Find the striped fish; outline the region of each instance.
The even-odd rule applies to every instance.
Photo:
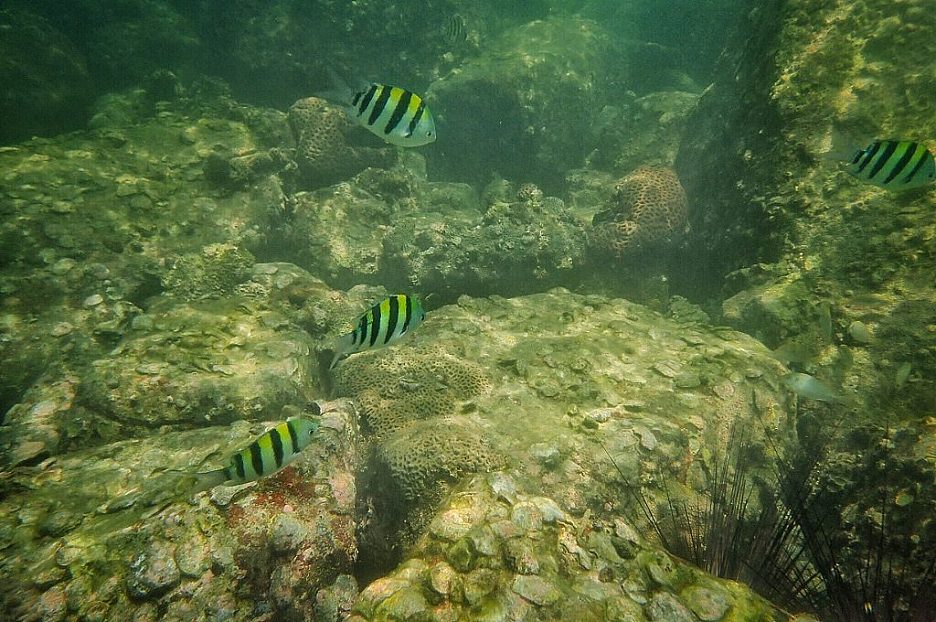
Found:
[[[901,190],[920,187],[930,183],[936,178],[936,167],[933,154],[924,146],[914,141],[879,140],[873,142],[865,148],[856,151],[850,161],[848,172],[858,178],[888,190]]]
[[[226,482],[237,484],[253,481],[278,471],[294,460],[302,449],[308,445],[319,426],[318,421],[305,417],[292,417],[268,430],[254,441],[249,446],[233,455],[228,466],[216,470],[196,474],[196,491],[205,490]]]
[[[432,115],[422,98],[411,91],[390,85],[372,83],[352,93],[350,101],[349,114],[355,121],[386,141],[392,144],[405,147],[414,147],[434,142],[436,138],[436,130]]]
[[[467,25],[463,17],[459,14],[455,12],[446,22],[443,31],[444,38],[447,44],[451,46],[455,46],[467,40]]]
[[[328,369],[334,368],[338,361],[352,354],[368,349],[381,347],[394,342],[404,335],[407,331],[416,328],[425,318],[425,313],[419,300],[406,294],[397,294],[387,298],[367,311],[359,320],[354,330],[340,338],[336,344],[334,357]]]

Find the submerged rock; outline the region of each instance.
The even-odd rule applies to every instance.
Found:
[[[225,298],[198,307],[167,298],[97,367],[118,379],[82,401],[109,399],[109,410],[136,440],[102,441],[92,449],[65,448],[37,466],[16,466],[0,500],[1,569],[9,579],[0,595],[6,608],[41,605],[52,612],[62,591],[79,595],[81,615],[145,614],[153,607],[186,617],[201,609],[235,620],[255,618],[257,607],[294,620],[334,619],[352,610],[350,620],[415,619],[446,613],[466,616],[480,610],[532,619],[600,617],[605,610],[642,612],[646,618],[681,608],[707,615],[716,606],[688,588],[722,586],[728,606],[762,620],[770,608],[739,586],[719,583],[668,555],[635,534],[653,530],[632,506],[623,481],[636,482],[648,503],[659,511],[677,497],[701,503],[708,474],[725,450],[727,431],[734,423],[750,429],[746,449],[767,461],[763,443],[765,429],[784,429],[784,394],[775,390],[782,369],[763,347],[735,332],[684,326],[624,300],[575,295],[563,290],[514,299],[461,297],[458,304],[432,310],[423,326],[390,348],[356,354],[335,369],[335,388],[356,399],[364,434],[358,435],[358,417],[343,401],[323,406],[322,427],[298,460],[280,473],[240,487],[221,486],[185,503],[187,480],[181,472],[205,471],[220,466],[268,425],[251,425],[245,418],[290,415],[300,408],[304,375],[321,371],[306,361],[316,349],[310,337],[299,338],[308,350],[294,351],[287,317],[312,317],[302,291],[328,300],[327,288],[285,263],[254,266],[252,281],[265,302]],[[187,411],[163,405],[163,397],[187,396],[185,387],[212,378],[212,393],[234,405],[232,425],[190,430],[180,420],[160,420],[161,429],[135,418],[177,416]],[[171,362],[180,346],[230,357],[228,375],[213,371],[175,375]],[[243,409],[245,392],[277,382],[296,387],[253,413]],[[661,360],[698,375],[700,384],[679,387],[678,377],[654,371]],[[64,401],[36,401],[32,413],[53,420]],[[356,597],[355,567],[377,578]],[[153,401],[138,413],[127,397],[129,389]],[[324,341],[337,324],[319,326]],[[277,367],[295,356],[300,368]],[[39,569],[37,583],[23,569]],[[257,373],[266,359],[270,375]]]

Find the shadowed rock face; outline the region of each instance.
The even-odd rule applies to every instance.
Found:
[[[561,178],[567,169],[579,166],[585,155],[583,138],[591,126],[591,112],[595,112],[600,85],[594,78],[604,72],[613,52],[607,34],[597,22],[575,19],[550,19],[530,23],[501,33],[479,56],[468,61],[459,69],[433,83],[426,95],[436,111],[440,139],[434,149],[450,154],[433,162],[432,174],[443,178],[485,183],[493,171],[512,179],[550,180]],[[578,110],[583,114],[568,115],[569,110]]]
[[[84,58],[75,45],[43,18],[15,8],[4,8],[0,13],[0,55],[4,60],[0,68],[0,82],[4,87],[0,100],[0,116],[3,120],[0,130],[0,146],[35,136],[49,136],[83,127],[88,120],[90,104],[93,98],[92,82]]]

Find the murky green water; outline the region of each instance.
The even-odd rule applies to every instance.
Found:
[[[386,2],[159,0],[45,2],[11,0],[0,11],[0,355],[0,620],[900,620],[934,619],[936,412],[936,195],[933,184],[936,18],[926,1],[788,2],[548,0]]]

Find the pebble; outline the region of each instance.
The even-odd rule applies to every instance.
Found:
[[[53,327],[51,331],[51,335],[55,337],[59,337],[67,335],[74,331],[74,327],[71,323],[67,322],[60,322]]]
[[[680,372],[680,364],[674,361],[662,361],[653,365],[653,369],[665,377],[670,378],[675,378]]]
[[[41,620],[49,622],[64,620],[67,613],[67,601],[64,587],[60,586],[54,586],[41,595],[35,607],[34,613],[38,615]]]
[[[549,524],[566,521],[566,515],[560,508],[556,502],[549,498],[545,497],[534,497],[532,501],[540,511],[544,523]]]
[[[872,339],[872,335],[869,327],[862,322],[856,320],[851,323],[848,328],[848,333],[852,340],[853,340],[857,343],[866,344],[870,343]]]
[[[131,196],[138,193],[139,191],[135,184],[125,183],[119,183],[116,189],[116,197],[124,197]]]
[[[446,595],[450,594],[455,586],[458,576],[454,569],[450,565],[443,561],[436,564],[430,569],[430,584],[433,590],[442,595]]]
[[[96,306],[102,303],[105,300],[101,294],[93,294],[84,299],[83,306],[88,308]]]
[[[640,437],[640,445],[649,451],[654,450],[657,445],[657,440],[652,431],[643,426],[636,426],[634,430]]]
[[[540,606],[547,606],[555,603],[561,598],[562,594],[558,588],[550,582],[538,576],[532,575],[517,575],[511,586],[512,591],[526,599]]]
[[[415,620],[430,619],[430,612],[428,603],[418,587],[408,586],[394,593],[385,600],[376,608],[374,617],[378,619],[397,620]]]
[[[651,579],[660,586],[666,588],[673,588],[677,583],[679,573],[675,563],[665,554],[661,552],[646,551],[638,555],[638,560],[641,565],[644,566]]]
[[[530,454],[537,462],[546,467],[553,467],[558,464],[560,457],[560,451],[553,445],[545,443],[537,443],[529,447]]]
[[[722,619],[729,607],[730,603],[725,593],[693,584],[682,591],[681,598],[698,618],[704,622],[714,622]]]
[[[511,520],[516,526],[525,531],[532,531],[541,529],[543,524],[543,514],[539,507],[530,501],[521,501],[514,506],[511,515]]]
[[[480,518],[479,512],[473,508],[457,508],[448,510],[437,516],[431,523],[429,529],[430,533],[443,540],[451,541],[455,541],[466,535],[471,528]]]
[[[132,197],[129,202],[131,209],[138,211],[144,211],[153,207],[153,200],[144,194],[137,194]]]
[[[176,561],[182,574],[191,577],[200,577],[210,566],[210,552],[206,544],[193,540],[178,548],[176,552]]]
[[[649,604],[645,609],[649,619],[654,622],[696,622],[697,620],[691,611],[672,594],[668,592],[659,592],[653,595]]]
[[[730,380],[723,380],[712,387],[714,393],[723,400],[728,400],[735,394],[735,386]]]
[[[76,260],[69,258],[62,258],[50,267],[50,271],[54,274],[61,276],[72,270],[76,264]]]
[[[47,418],[55,412],[57,408],[57,404],[55,400],[49,399],[37,403],[30,408],[29,413],[30,419],[34,421]]]
[[[510,568],[516,573],[528,575],[534,575],[540,573],[540,563],[533,546],[532,542],[526,538],[514,538],[507,541],[505,548],[506,559]]]
[[[586,417],[597,423],[602,423],[606,422],[612,418],[614,411],[610,408],[600,408],[591,411],[586,414]]]
[[[174,558],[174,547],[168,543],[158,541],[150,543],[146,550],[138,555],[130,565],[130,574],[127,579],[127,589],[131,596],[139,598],[145,598],[162,593],[180,582],[180,572]]]
[[[282,513],[277,515],[273,525],[270,540],[272,549],[276,552],[283,553],[295,551],[307,536],[307,528],[292,514]]]
[[[472,605],[478,605],[483,601],[485,597],[492,593],[498,586],[498,574],[492,570],[483,568],[472,571],[464,578],[463,589],[465,598],[468,603]]]
[[[499,499],[511,504],[516,501],[517,491],[516,485],[510,476],[500,471],[489,475],[489,483],[493,492]]]

